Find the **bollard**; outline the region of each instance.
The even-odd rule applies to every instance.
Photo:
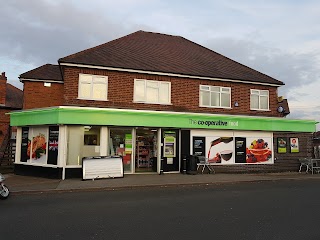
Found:
[[[164,174],[163,170],[164,162],[163,164],[164,159],[161,158],[160,162],[161,160],[160,165],[160,175],[163,175]]]
[[[183,168],[182,173],[185,174],[186,174],[187,170],[187,161],[186,156],[183,156],[182,163],[182,170]]]

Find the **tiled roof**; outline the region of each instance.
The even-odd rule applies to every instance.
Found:
[[[6,98],[5,107],[13,108],[18,109],[22,109],[23,105],[23,91],[17,88],[12,85],[7,83],[6,86]]]
[[[43,80],[59,81],[63,81],[61,75],[60,70],[58,65],[46,64],[44,65],[39,67],[22,74],[20,76],[21,81],[24,81],[24,79]]]
[[[282,85],[284,83],[241,64],[211,50],[179,36],[174,36],[163,34],[139,31],[123,37],[89,49],[59,59],[59,63],[68,63],[89,65],[107,67],[146,71],[187,75],[202,77],[216,78],[245,81],[250,82],[257,82],[271,84]]]

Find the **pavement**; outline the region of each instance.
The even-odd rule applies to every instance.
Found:
[[[4,174],[6,178],[5,183],[13,194],[26,194],[52,192],[62,192],[85,191],[128,189],[146,187],[165,187],[181,185],[181,186],[194,185],[205,185],[248,182],[273,181],[288,180],[299,180],[312,179],[320,181],[320,174],[303,173],[293,172],[283,172],[281,173],[254,173],[238,174],[226,173],[204,174],[199,174],[193,175],[176,173],[154,174],[130,174],[126,175],[122,178],[83,180],[79,178],[74,178],[62,180],[60,179],[50,179],[39,177],[16,175],[12,173]]]

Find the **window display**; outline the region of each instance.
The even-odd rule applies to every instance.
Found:
[[[108,155],[115,156],[122,156],[124,171],[125,172],[131,172],[132,170],[131,157],[132,159],[132,129],[130,128],[110,128],[109,150]]]

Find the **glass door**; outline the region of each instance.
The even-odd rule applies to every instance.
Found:
[[[122,156],[124,172],[131,173],[132,171],[132,129],[130,128],[110,128],[110,133],[109,144],[108,155],[115,156]]]
[[[157,170],[157,129],[147,128],[138,128],[136,129],[135,162],[135,171],[136,173],[143,172],[156,172]]]

